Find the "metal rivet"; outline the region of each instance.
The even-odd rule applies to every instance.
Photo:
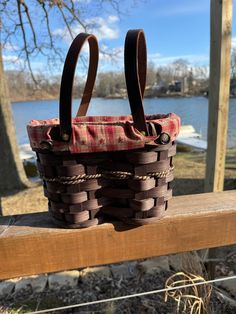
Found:
[[[168,144],[170,142],[170,138],[169,134],[165,133],[161,133],[159,140],[160,143],[163,144]]]
[[[68,141],[69,139],[69,135],[65,133],[63,135],[62,133],[62,138],[64,141]]]
[[[42,141],[40,144],[40,148],[42,149],[51,150],[51,149],[53,145],[51,141]]]

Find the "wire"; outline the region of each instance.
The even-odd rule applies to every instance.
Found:
[[[226,281],[236,279],[236,275],[233,276],[219,278],[215,279],[201,282],[195,282],[197,283],[173,287],[160,289],[159,290],[155,290],[128,295],[117,297],[100,300],[93,301],[89,302],[72,305],[65,306],[54,308],[25,313],[28,314],[35,314],[46,313],[56,311],[63,310],[80,307],[104,303],[132,298],[154,294],[185,288],[195,286],[210,284],[212,283]]]

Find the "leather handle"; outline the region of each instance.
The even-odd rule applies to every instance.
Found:
[[[92,96],[92,93],[96,77],[97,71],[99,53],[97,40],[95,36],[90,34],[84,33],[80,33],[73,41],[71,45],[67,54],[63,70],[61,82],[60,93],[59,113],[60,119],[60,130],[61,138],[65,141],[69,141],[72,129],[72,94],[74,77],[77,61],[80,54],[82,48],[86,41],[88,41],[90,54],[89,61],[89,65],[87,78],[77,116],[80,115],[86,115],[87,110]]]
[[[138,29],[136,30],[129,30],[126,35],[124,56],[125,62],[125,76],[128,96],[129,100],[135,128],[146,135],[148,135],[148,129],[146,124],[143,106],[143,99],[146,81],[147,61],[147,56],[145,36],[143,30]]]

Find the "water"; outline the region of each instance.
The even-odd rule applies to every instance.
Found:
[[[193,97],[189,98],[169,98],[145,99],[144,104],[144,109],[146,114],[165,113],[173,112],[177,114],[181,117],[182,124],[189,124],[193,125],[197,132],[201,134],[203,139],[207,138],[208,105],[208,99],[203,97]],[[41,100],[39,101],[16,102],[12,104],[18,143],[21,144],[29,143],[26,130],[26,126],[29,121],[33,119],[45,119],[58,117],[58,100]],[[127,99],[108,99],[94,98],[91,102],[88,113],[88,115],[123,115],[130,114],[129,104]],[[236,147],[236,99],[230,99],[229,114],[228,143],[228,147]],[[73,115],[75,115],[79,104],[79,100],[73,100]]]

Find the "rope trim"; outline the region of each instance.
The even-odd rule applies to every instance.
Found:
[[[101,173],[96,174],[92,175],[86,175],[86,174],[71,176],[59,176],[54,178],[50,178],[43,176],[41,176],[42,179],[48,182],[57,182],[66,185],[77,184],[93,179],[102,178],[123,180],[128,179],[138,180],[142,180],[144,181],[153,178],[157,179],[160,178],[164,178],[168,176],[174,169],[174,166],[172,166],[167,170],[166,170],[159,172],[151,172],[144,176],[139,176],[134,174],[130,172],[116,171],[104,171]]]

